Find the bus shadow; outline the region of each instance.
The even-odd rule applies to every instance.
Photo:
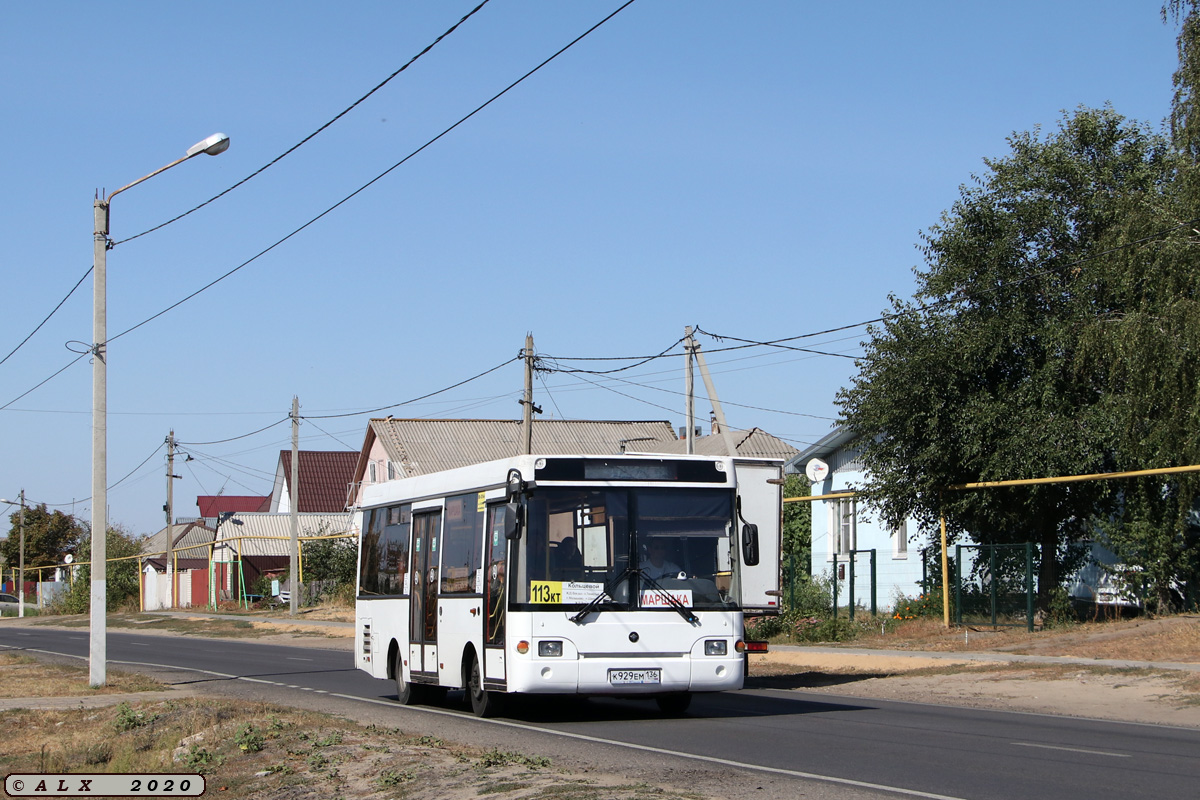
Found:
[[[874,706],[843,700],[814,700],[808,697],[782,698],[776,696],[764,697],[742,692],[724,692],[695,695],[688,711],[682,714],[667,714],[660,710],[653,698],[509,695],[498,717],[524,723],[549,725],[571,723],[661,721],[665,719],[687,720],[728,719],[743,717],[788,716],[874,710]],[[465,696],[459,691],[451,691],[435,706],[470,713]]]

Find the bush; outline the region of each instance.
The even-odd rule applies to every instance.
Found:
[[[941,588],[919,595],[915,598],[909,598],[902,595],[895,602],[892,618],[896,620],[907,620],[930,617],[942,617],[944,611]]]

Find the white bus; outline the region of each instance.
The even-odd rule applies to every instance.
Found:
[[[519,456],[370,486],[361,497],[354,665],[377,678],[394,680],[400,704],[409,704],[463,688],[476,715],[493,715],[506,694],[631,695],[654,699],[666,714],[686,711],[693,693],[741,689],[744,675],[743,612],[777,612],[781,493],[778,463],[715,457],[640,455],[607,456]]]

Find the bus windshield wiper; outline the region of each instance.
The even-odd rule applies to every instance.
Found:
[[[590,601],[578,612],[568,619],[578,625],[588,614],[597,609],[604,600],[610,598],[610,589],[615,589],[615,587],[633,571],[631,567],[627,566],[624,570],[617,575],[615,579],[606,582],[599,594]]]
[[[664,598],[664,600],[688,622],[694,625],[699,623],[699,618],[685,605],[675,596],[661,586],[657,581],[652,578],[644,571],[640,569],[636,571],[647,584],[655,591]]]

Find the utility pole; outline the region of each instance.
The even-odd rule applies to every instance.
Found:
[[[736,446],[733,437],[725,418],[717,393],[698,343],[692,339],[692,351],[697,361],[709,398],[712,402],[713,408],[729,457],[737,458]]]
[[[694,454],[694,440],[695,420],[694,401],[693,348],[695,344],[693,336],[693,330],[691,326],[685,326],[685,387],[686,409],[686,454],[690,455]]]
[[[533,338],[531,333],[527,333],[523,355],[525,360],[524,381],[524,390],[523,399],[519,402],[523,405],[524,451],[526,455],[532,454],[532,424],[534,412],[541,413],[541,409],[535,406],[533,402],[533,376],[534,354]]]
[[[19,539],[18,595],[18,617],[25,617],[24,559],[25,555],[25,490],[21,489],[19,494],[20,506]]]
[[[173,610],[177,603],[176,584],[175,586],[176,577],[173,570],[172,553],[174,537],[173,524],[173,480],[181,477],[174,474],[173,469],[175,450],[174,432],[172,428],[167,439],[167,445],[168,463],[166,476],[167,480],[167,500],[164,509],[166,513],[166,529],[167,537],[165,550],[166,570],[169,586],[168,597],[169,607]]]
[[[295,617],[298,613],[299,571],[299,525],[298,514],[299,492],[299,451],[298,447],[299,431],[299,413],[298,396],[294,396],[291,413],[292,427],[291,471],[291,484],[289,493],[290,513],[290,533],[291,537],[289,559],[289,601],[290,615]]]

